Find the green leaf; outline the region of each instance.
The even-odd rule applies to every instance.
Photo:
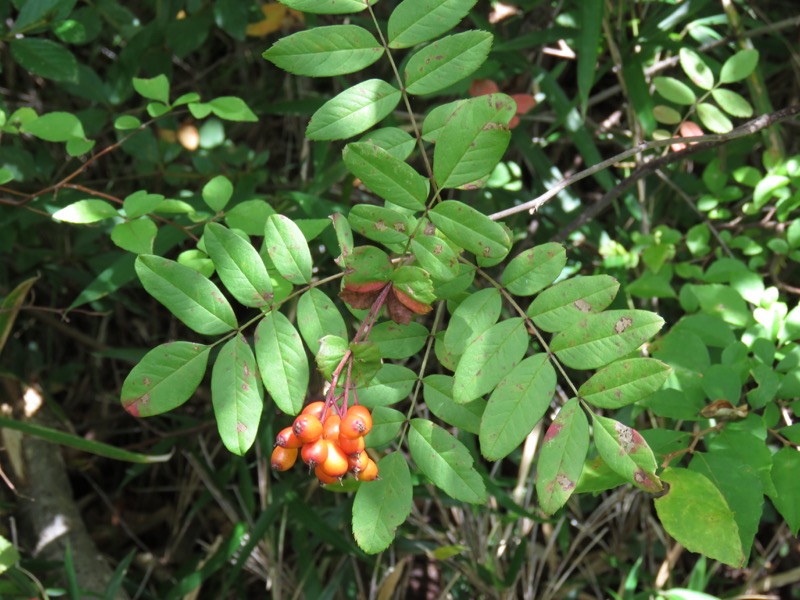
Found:
[[[346,217],[337,211],[330,217],[333,223],[334,230],[341,254],[340,258],[335,261],[344,268],[347,264],[348,260],[354,249],[354,240],[352,230]],[[385,258],[388,260],[388,256]]]
[[[422,133],[423,140],[433,143],[437,141],[440,134],[447,122],[458,108],[465,104],[467,100],[458,100],[437,106],[430,111],[426,116],[423,122]]]
[[[232,196],[234,188],[229,179],[221,174],[213,178],[204,185],[202,192],[203,201],[214,211],[219,212],[223,210]]]
[[[693,105],[698,99],[690,87],[678,80],[671,77],[656,77],[653,81],[656,90],[661,96],[670,101],[680,105]]]
[[[316,355],[320,347],[320,339],[330,334],[343,338],[347,337],[348,331],[345,323],[338,309],[331,299],[323,292],[316,288],[311,288],[300,297],[297,306],[297,321],[300,332],[306,344],[312,353]]]
[[[704,90],[712,90],[715,82],[713,73],[700,55],[691,49],[686,47],[681,47],[679,54],[679,58],[682,69],[693,83]]]
[[[482,417],[487,403],[481,399],[466,403],[456,403],[452,397],[453,378],[445,375],[429,375],[423,379],[424,386],[423,391],[425,403],[433,414],[446,423],[473,434],[478,434],[480,430]]]
[[[211,384],[212,403],[219,433],[225,447],[234,454],[243,456],[252,445],[256,437],[264,403],[263,392],[254,355],[243,335],[240,333],[223,345],[218,354],[212,371]]]
[[[546,412],[555,392],[556,374],[545,353],[540,353],[526,358],[515,367],[500,382],[491,394],[482,418],[480,430],[480,446],[482,455],[489,460],[498,460],[506,456],[520,446]]]
[[[379,122],[393,111],[400,101],[402,94],[398,89],[380,79],[370,79],[347,89],[328,101],[313,114],[306,130],[306,136],[312,140],[320,141],[344,139],[360,134]]]
[[[359,246],[354,248],[345,261],[347,269],[344,279],[345,286],[388,281],[393,272],[392,264],[387,254],[375,246]]]
[[[439,488],[456,500],[476,504],[484,503],[487,497],[484,483],[480,475],[473,466],[473,459],[464,445],[444,429],[425,419],[413,419],[409,430],[408,441],[411,456],[421,471]]]
[[[497,322],[502,309],[502,299],[499,291],[494,288],[487,288],[470,295],[458,306],[452,314],[444,338],[444,344],[454,357],[456,362],[463,354],[465,349],[479,336]]]
[[[405,400],[411,392],[418,378],[415,372],[403,366],[389,363],[382,365],[377,373],[367,385],[359,388],[358,393],[359,403],[371,408],[381,406],[387,406]]]
[[[21,307],[27,295],[34,283],[38,280],[38,276],[27,279],[21,282],[0,301],[0,355],[4,347],[10,334]]]
[[[166,75],[161,74],[153,78],[147,79],[134,77],[132,81],[134,89],[137,93],[145,98],[157,101],[167,105],[169,104],[169,97],[170,85],[169,80]]]
[[[645,398],[662,387],[669,375],[672,368],[658,360],[647,358],[636,358],[615,362],[599,371],[579,388],[579,396],[593,405],[601,408],[616,409],[633,403]]]
[[[38,117],[24,123],[20,130],[46,141],[55,142],[66,142],[75,138],[85,140],[85,135],[82,123],[74,114],[63,112],[51,112]]]
[[[59,15],[59,12],[63,11],[62,0],[28,0],[25,2],[19,3],[15,3],[15,7],[19,8],[19,12],[10,31],[12,33],[22,33],[49,25],[51,22],[63,19],[65,15]],[[72,6],[68,6],[68,11],[71,11]]]
[[[413,55],[407,63],[404,72],[406,91],[413,95],[424,95],[440,91],[471,75],[485,62],[492,44],[493,35],[483,31],[468,31],[445,37],[425,47]]]
[[[726,84],[743,80],[752,74],[758,64],[759,52],[754,49],[746,49],[738,52],[726,60],[721,69],[720,76],[720,84]]]
[[[226,333],[236,328],[238,324],[233,310],[228,301],[216,285],[199,273],[174,261],[153,255],[138,255],[135,264],[135,270],[146,291],[166,307],[181,321],[196,332],[206,335],[214,335]]]
[[[678,111],[671,107],[664,105],[658,105],[653,107],[653,115],[658,122],[670,125],[678,125],[682,120],[682,116]]]
[[[520,318],[511,318],[494,325],[474,339],[464,352],[459,362],[454,375],[453,397],[458,402],[469,402],[492,390],[516,365],[522,358],[527,350],[529,339],[524,319]]]
[[[366,0],[281,0],[281,3],[298,11],[315,14],[346,14],[360,12],[367,8],[367,4]],[[377,4],[377,0],[370,0],[368,4],[373,5]]]
[[[130,252],[137,254],[148,254],[153,252],[153,244],[158,231],[158,228],[152,220],[146,217],[142,217],[137,219],[116,224],[112,230],[111,235],[111,240],[119,247]]]
[[[589,427],[587,419],[576,398],[571,398],[561,409],[545,434],[537,464],[536,480],[535,484],[540,506],[545,514],[553,514],[563,506],[572,494],[580,477],[589,447]]]
[[[411,250],[419,265],[430,273],[432,280],[440,282],[451,281],[459,275],[458,256],[443,239],[435,235],[429,235],[422,232],[411,240]]]
[[[164,200],[164,196],[159,194],[148,194],[145,190],[140,190],[128,196],[123,200],[123,208],[127,217],[133,219],[155,211]]]
[[[275,214],[268,217],[265,228],[264,241],[269,256],[279,273],[289,281],[295,284],[309,283],[311,279],[313,262],[308,245],[302,232],[296,224],[288,218],[282,215]]]
[[[551,349],[565,365],[577,369],[592,369],[601,367],[635,350],[662,328],[664,320],[655,313],[639,310],[614,310],[584,317],[556,335],[552,340]]]
[[[28,37],[18,39],[13,39],[8,43],[11,54],[20,66],[34,74],[53,81],[77,83],[79,74],[77,60],[73,54],[62,45],[47,39]]]
[[[394,539],[396,530],[406,519],[410,513],[413,503],[413,488],[409,468],[403,453],[395,452],[382,458],[378,463],[380,479],[375,481],[362,483],[355,495],[352,512],[352,526],[354,538],[361,549],[370,554],[375,554],[387,549]]]
[[[655,473],[657,466],[655,456],[642,436],[634,429],[612,419],[592,414],[595,445],[600,455],[609,467],[630,483],[646,491],[653,493],[660,492],[663,487]]]
[[[395,269],[391,274],[390,278],[396,291],[402,292],[409,296],[413,299],[424,304],[431,304],[436,300],[429,274],[424,270],[418,267],[410,266],[402,266]]]
[[[109,203],[102,200],[87,199],[75,202],[59,210],[52,215],[53,219],[76,224],[87,224],[97,222],[102,220],[119,216],[117,210]]]
[[[385,127],[366,133],[359,141],[376,145],[384,150],[399,161],[405,161],[413,151],[417,144],[416,139],[407,132],[397,127]]]
[[[269,306],[273,299],[273,291],[269,275],[261,257],[251,243],[225,227],[217,223],[208,223],[205,228],[203,239],[208,253],[214,264],[221,281],[239,303],[249,307],[262,307]]]
[[[800,496],[800,483],[797,476],[800,471],[800,452],[791,447],[785,447],[773,455],[772,461],[771,478],[776,492],[769,495],[775,507],[784,519],[793,535],[797,536],[800,529],[800,505],[797,500]]]
[[[264,52],[262,56],[280,68],[294,74],[313,77],[342,75],[359,71],[376,62],[383,53],[383,48],[371,33],[364,28],[354,25],[331,25],[298,32],[280,39],[268,50]]]
[[[195,343],[178,341],[160,345],[149,351],[131,371],[123,383],[120,396],[122,404],[126,411],[137,417],[146,417],[160,414],[173,410],[187,401],[199,386],[205,373],[211,347]]]
[[[388,33],[389,47],[397,49],[410,47],[435,38],[453,29],[469,12],[478,0],[403,0],[391,13],[388,24]]]
[[[392,321],[386,321],[373,326],[369,336],[370,341],[377,344],[382,358],[387,359],[404,359],[416,355],[424,346],[430,334],[425,326],[416,322],[411,322],[406,325],[397,324]]]
[[[0,185],[3,185],[9,182],[14,180],[15,176],[12,171],[6,168],[0,168]]]
[[[453,188],[470,184],[488,175],[496,166],[505,152],[510,140],[508,124],[516,112],[516,104],[509,96],[502,94],[491,94],[471,99],[460,105],[446,123],[438,137],[435,145],[433,169],[435,179],[440,188]]]
[[[606,308],[614,299],[619,288],[619,281],[608,275],[598,275],[596,276],[576,277],[559,283],[552,287],[540,293],[529,306],[527,313],[534,321],[537,327],[549,332],[557,332],[565,329],[590,313],[598,313]]]
[[[438,203],[428,214],[431,222],[450,239],[457,244],[478,257],[489,259],[501,259],[507,255],[511,246],[511,240],[506,230],[503,226],[493,221],[481,212],[459,201],[449,200]]]
[[[698,116],[702,124],[708,129],[716,133],[727,133],[733,129],[733,125],[726,115],[718,108],[714,105],[709,103],[700,103],[696,108]]]
[[[257,362],[264,385],[280,410],[287,414],[296,415],[302,409],[309,381],[309,371],[307,358],[300,335],[288,319],[280,312],[273,310],[265,316],[256,329],[254,341]]]
[[[232,96],[217,97],[206,104],[216,116],[224,120],[239,122],[257,122],[258,118],[241,98]]]
[[[510,261],[503,272],[502,283],[511,293],[520,296],[529,296],[535,294],[555,280],[560,274],[566,263],[566,251],[560,243],[550,242],[529,249],[523,252]]]
[[[368,142],[348,143],[343,152],[343,158],[347,168],[371,190],[385,200],[411,210],[424,210],[430,187],[429,181],[418,173],[414,168],[373,143]]]
[[[333,372],[349,349],[349,343],[347,339],[332,334],[328,334],[319,339],[320,348],[315,357],[318,370],[326,380],[331,381]]]
[[[580,112],[585,115],[587,103],[591,89],[598,74],[597,61],[599,50],[602,44],[602,26],[604,18],[604,4],[602,0],[585,0],[579,3],[577,43],[577,67],[578,97],[580,101]]]
[[[750,118],[753,114],[753,107],[746,99],[736,92],[721,88],[712,90],[712,96],[722,109],[730,115],[741,118]]]
[[[0,535],[0,576],[20,560],[20,554],[14,545],[4,537]]]
[[[348,216],[348,220],[354,231],[369,239],[385,245],[402,244],[408,242],[409,235],[414,229],[414,219],[398,212],[383,207],[365,204],[357,204],[351,210]]]
[[[273,208],[263,200],[254,200],[245,201],[237,204],[225,212],[224,222],[232,229],[237,229],[251,236],[263,236],[267,218],[275,212]]]
[[[369,433],[365,437],[365,443],[368,448],[380,447],[389,443],[399,434],[401,426],[407,421],[405,415],[399,411],[385,406],[377,406],[372,410],[373,426]]]
[[[662,474],[660,479],[670,485],[664,495],[655,499],[655,506],[659,519],[667,532],[690,551],[699,553],[736,568],[741,568],[744,564],[744,555],[734,516],[719,490],[703,475],[688,469],[678,468],[668,468]]]

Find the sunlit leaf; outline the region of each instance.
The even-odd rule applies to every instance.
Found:
[[[647,358],[636,358],[615,362],[597,372],[579,388],[579,395],[588,402],[598,407],[612,409],[620,408],[643,399],[662,387],[669,375],[671,368],[667,365],[655,359]]]
[[[396,108],[401,98],[401,91],[380,79],[370,79],[347,89],[328,101],[312,115],[305,134],[309,139],[322,141],[343,139],[360,134],[379,122]]]
[[[294,416],[301,410],[304,403],[309,381],[309,371],[307,357],[299,334],[289,320],[280,312],[274,310],[263,317],[255,332],[254,345],[258,365],[264,385],[280,410]]]
[[[296,284],[308,283],[311,279],[312,269],[312,259],[308,245],[302,232],[292,220],[282,215],[275,214],[268,217],[264,234],[264,243],[270,258],[281,275],[289,281]]]
[[[492,44],[493,37],[490,33],[482,31],[468,31],[445,37],[423,48],[412,56],[406,64],[404,75],[407,93],[414,95],[430,94],[445,89],[470,75],[484,63]]]
[[[592,414],[594,440],[599,454],[612,470],[624,477],[627,481],[640,488],[653,493],[661,491],[663,487],[655,473],[657,466],[655,456],[644,439],[638,431],[613,419]]]
[[[388,24],[388,39],[390,48],[407,48],[435,38],[449,31],[465,17],[477,0],[403,0],[391,13]]]
[[[566,251],[562,245],[554,242],[550,242],[529,249],[518,255],[508,263],[503,272],[502,283],[512,294],[523,296],[532,296],[554,281],[560,274],[566,262]]]
[[[598,313],[606,308],[614,299],[619,288],[619,281],[608,275],[598,275],[596,276],[576,277],[559,283],[539,293],[529,307],[527,313],[533,319],[536,326],[550,332],[562,331],[588,314]]]

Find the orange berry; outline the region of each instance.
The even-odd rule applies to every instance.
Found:
[[[321,438],[314,442],[306,444],[302,447],[301,454],[302,459],[309,467],[313,468],[325,462],[329,452],[326,440]]]
[[[356,405],[350,407],[340,425],[340,437],[344,437],[352,439],[366,435],[372,429],[372,418],[368,409],[360,405]]]
[[[368,464],[371,460],[365,451],[357,454],[348,456],[348,462],[349,470],[356,475],[365,470]]]
[[[378,468],[376,463],[370,457],[367,463],[363,470],[362,470],[356,475],[358,480],[363,481],[372,481],[378,478]]]
[[[335,441],[339,438],[339,429],[341,420],[338,414],[332,413],[326,417],[323,427],[323,438]]]
[[[349,468],[347,457],[341,449],[334,443],[326,439],[325,442],[328,446],[328,454],[324,462],[319,465],[323,472],[332,477],[341,477],[345,475]]]
[[[293,466],[297,459],[298,451],[296,448],[285,448],[277,445],[273,450],[271,458],[271,467],[277,471],[285,471],[289,469]]]
[[[320,438],[323,431],[323,427],[318,417],[308,414],[301,414],[294,420],[293,428],[294,434],[305,444],[313,442]]]
[[[365,442],[364,437],[348,438],[340,435],[337,440],[339,446],[346,455],[350,456],[361,453],[365,450]]]
[[[303,414],[313,415],[320,419],[325,406],[325,401],[317,401],[309,404],[305,406],[301,412]]]
[[[331,484],[336,483],[341,481],[338,477],[331,476],[324,472],[321,466],[317,466],[314,470],[315,474],[319,481],[323,484]]]
[[[292,427],[286,427],[280,431],[276,437],[275,446],[279,446],[288,449],[296,449],[302,447],[303,443],[294,433]]]

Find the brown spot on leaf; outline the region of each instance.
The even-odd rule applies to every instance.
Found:
[[[387,228],[386,224],[383,220],[379,220],[374,223],[374,228],[378,231],[385,231]]]
[[[238,433],[242,433],[248,429],[246,425],[241,422],[237,422],[237,424],[236,429]]]
[[[584,313],[588,313],[591,312],[591,307],[584,299],[579,299],[573,302],[573,306],[578,310]]]
[[[614,324],[614,329],[615,333],[620,334],[629,328],[633,323],[632,319],[628,317],[622,317]]]
[[[400,222],[396,222],[393,227],[395,231],[397,231],[403,233],[406,231],[406,227],[404,223]]]
[[[575,482],[570,479],[563,473],[559,473],[556,478],[556,481],[563,491],[569,491],[575,488]]]
[[[628,427],[621,423],[617,422],[615,424],[615,429],[617,433],[617,438],[621,448],[621,452],[625,454],[631,454],[635,449],[636,445],[635,434],[638,435],[632,428]]]

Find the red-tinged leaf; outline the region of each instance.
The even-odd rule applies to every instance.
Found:
[[[587,419],[576,398],[572,398],[564,405],[547,431],[544,437],[537,468],[536,488],[541,508],[547,514],[553,514],[565,504],[573,492],[580,477],[589,447],[589,428]]]
[[[615,420],[593,414],[593,427],[595,444],[598,451],[610,468],[622,476],[629,482],[646,491],[653,493],[660,492],[663,488],[659,479],[655,474],[657,463],[654,455],[647,443],[638,431]]]
[[[511,94],[511,98],[515,101],[517,108],[516,114],[518,115],[525,114],[531,110],[536,106],[536,100],[531,94]]]
[[[475,79],[471,84],[469,90],[469,95],[472,97],[496,93],[500,92],[498,85],[493,80],[485,79]]]

